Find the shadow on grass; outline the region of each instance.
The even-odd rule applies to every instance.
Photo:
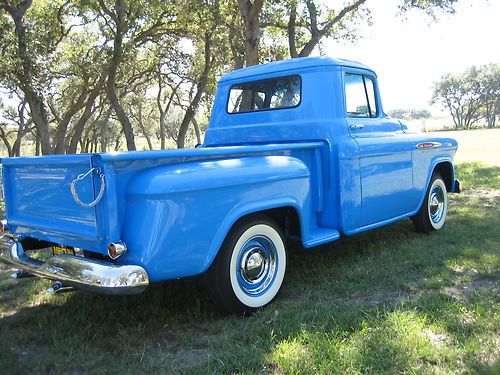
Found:
[[[498,333],[498,273],[500,241],[497,232],[500,222],[498,205],[485,209],[479,198],[472,200],[451,197],[449,221],[443,231],[429,235],[416,234],[408,220],[314,249],[291,246],[287,279],[280,297],[273,305],[247,318],[223,316],[214,309],[199,278],[175,281],[151,286],[144,294],[137,296],[115,297],[76,292],[54,296],[36,295],[47,282],[36,280],[28,280],[14,287],[17,295],[11,296],[2,288],[2,303],[11,305],[12,311],[0,319],[0,362],[7,373],[36,373],[93,372],[106,373],[169,372],[180,373],[191,372],[366,373],[413,371],[431,372],[435,371],[493,373],[498,366],[498,358],[494,358],[495,338]],[[464,296],[456,292],[457,285],[479,281],[484,283],[481,288]],[[461,170],[466,182],[476,172]],[[494,177],[488,170],[479,174],[487,181]]]
[[[491,166],[478,162],[471,162],[469,163],[463,163],[456,166],[456,177],[462,181],[462,189],[468,189],[472,187],[476,189],[483,188],[489,188],[496,189],[500,188],[500,167],[496,166]]]
[[[456,245],[450,240],[471,223],[466,219],[458,218],[442,233],[424,236],[414,233],[410,223],[405,221],[331,245],[311,250],[295,248],[290,253],[288,278],[281,296],[275,304],[248,318],[224,317],[214,309],[199,279],[195,278],[154,285],[143,295],[122,297],[103,296],[79,292],[53,296],[41,304],[21,307],[17,312],[0,320],[2,331],[2,362],[21,372],[23,366],[42,372],[88,371],[92,369],[110,373],[134,373],[138,371],[151,371],[196,372],[202,369],[218,372],[259,371],[267,365],[273,371],[314,373],[339,372],[367,369],[372,372],[396,372],[423,364],[442,363],[452,366],[455,356],[453,347],[433,352],[430,339],[420,333],[428,328],[426,320],[441,316],[449,309],[450,297],[434,303],[435,308],[414,313],[415,309],[430,304],[412,301],[412,297],[429,287],[431,292],[444,285],[452,285],[462,275],[448,266],[461,260],[470,262],[478,259],[471,248],[477,248],[491,237],[484,228],[468,238],[466,245]],[[444,332],[458,331],[459,343],[464,343],[477,333],[477,329],[466,331],[450,320],[451,328],[442,322]],[[479,269],[474,278],[488,277],[489,271],[476,264]],[[26,281],[33,284],[25,291],[32,293],[36,286],[42,287],[43,281]],[[472,365],[487,368],[488,364],[476,360]],[[494,254],[494,249],[482,248],[482,252]],[[403,328],[413,324],[416,328],[408,332]]]

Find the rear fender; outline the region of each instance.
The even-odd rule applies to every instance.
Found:
[[[308,219],[307,215],[303,215],[303,204],[292,197],[286,197],[278,199],[259,202],[254,202],[237,207],[229,213],[217,232],[208,253],[207,262],[204,266],[203,272],[207,270],[210,267],[225,239],[232,228],[239,220],[247,216],[264,211],[284,207],[291,207],[296,211],[299,218],[302,238],[304,235],[304,228],[308,228]]]
[[[152,281],[158,281],[199,274],[207,270],[211,264],[231,227],[241,218],[252,213],[283,206],[293,207],[298,213],[302,222],[308,220],[301,213],[311,209],[310,194],[310,173],[308,167],[298,158],[283,156],[260,156],[188,163],[152,168],[138,174],[128,186],[127,195],[127,206],[123,231],[123,240],[127,243],[129,251],[119,258],[119,262],[142,265],[147,271]],[[302,228],[309,224],[303,223]]]

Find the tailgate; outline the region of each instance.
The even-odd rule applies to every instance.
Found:
[[[62,155],[56,156],[14,158],[2,159],[3,168],[3,179],[6,208],[6,216],[9,229],[18,234],[22,234],[39,239],[92,250],[99,250],[97,207],[83,207],[76,202],[71,193],[70,185],[79,175],[84,174],[93,168],[93,155]],[[91,173],[76,184],[76,191],[80,200],[87,203],[93,201],[99,192],[101,182],[98,175]]]

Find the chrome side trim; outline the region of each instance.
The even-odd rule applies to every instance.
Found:
[[[418,143],[415,147],[418,149],[422,149],[437,148],[441,147],[443,145],[439,142],[420,142],[422,143]]]
[[[354,130],[362,129],[364,128],[364,124],[353,124],[355,125],[351,125],[350,128]]]
[[[26,255],[21,243],[17,239],[15,235],[5,233],[0,239],[0,262],[22,269],[31,274],[44,278],[59,281],[68,286],[99,293],[121,295],[142,293],[149,284],[149,278],[147,273],[142,267],[135,265],[118,265],[108,262],[94,260],[66,254],[54,255],[46,262],[31,258]]]

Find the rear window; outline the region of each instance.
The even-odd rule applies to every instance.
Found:
[[[232,114],[267,110],[291,108],[296,107],[300,104],[301,98],[301,78],[297,75],[283,77],[249,82],[233,85],[230,90],[227,108],[228,113]]]

